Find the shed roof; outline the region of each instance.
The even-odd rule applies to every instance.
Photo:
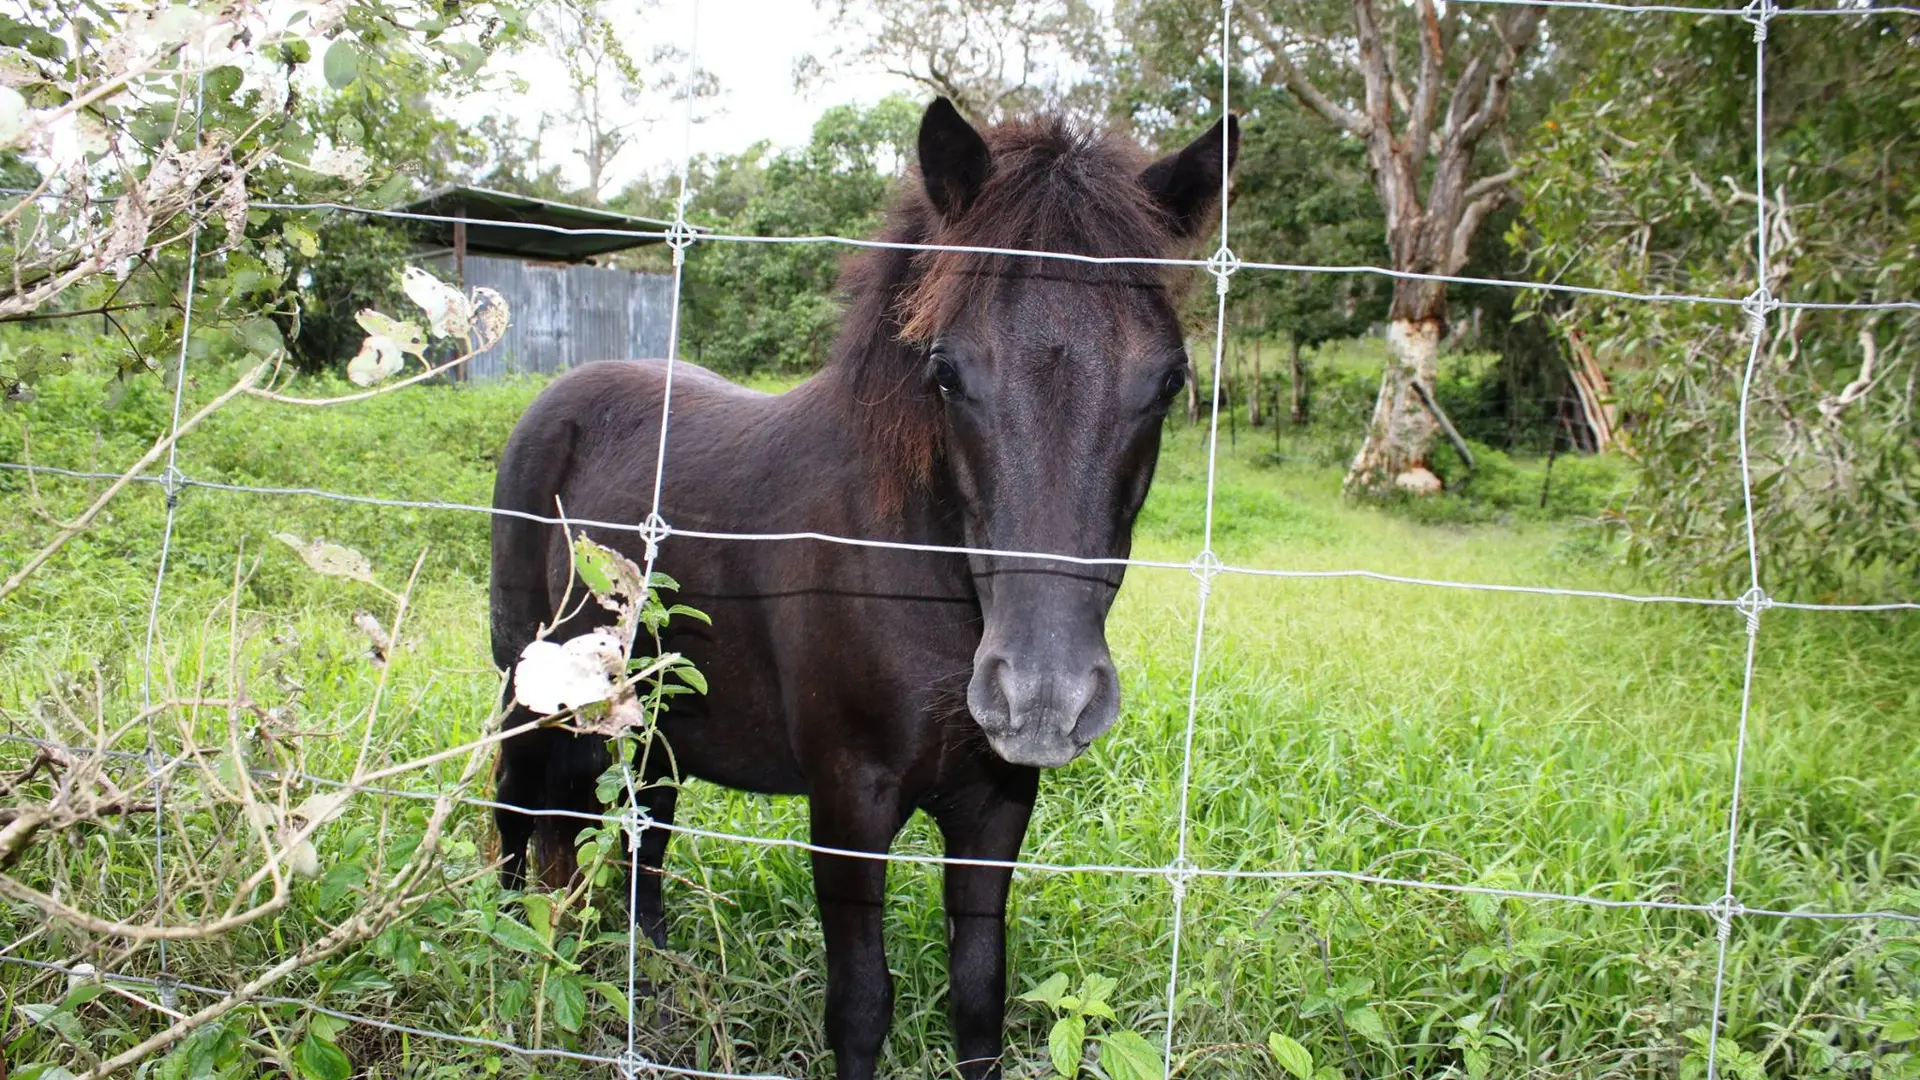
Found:
[[[671,222],[467,185],[453,185],[437,189],[394,210],[430,219],[409,221],[407,228],[422,240],[453,247],[456,222],[465,218],[467,251],[562,261],[579,261],[590,256],[661,242],[664,237],[630,235],[635,232],[665,233]]]

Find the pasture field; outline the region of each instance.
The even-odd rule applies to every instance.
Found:
[[[1722,895],[1746,633],[1734,611],[1327,579],[1226,577],[1213,582],[1193,738],[1190,860],[1199,867],[1347,871],[1427,882],[1708,904]],[[1178,1077],[1287,1077],[1268,1036],[1296,1039],[1325,1077],[1688,1077],[1702,1076],[1717,954],[1712,916],[1327,880],[1201,880],[1187,892],[1174,1057]],[[221,697],[236,669],[253,701],[278,710],[229,739],[226,709],[180,707],[155,718],[156,740],[215,747],[203,769],[174,776],[164,838],[173,922],[231,900],[211,853],[241,847],[234,813],[211,796],[235,756],[339,778],[351,768],[377,694],[372,756],[402,762],[481,736],[498,684],[486,650],[486,517],[190,488],[181,496],[158,634],[155,698]],[[442,885],[401,925],[275,985],[280,1003],[234,1010],[169,1056],[157,1076],[602,1076],[606,1068],[341,1022],[307,1004],[426,1030],[604,1055],[626,1048],[624,897],[595,891],[585,925],[544,898],[507,898],[486,872],[489,822],[469,806],[453,817]],[[1733,892],[1747,908],[1818,911],[1920,910],[1920,616],[1770,611],[1759,638]],[[1343,442],[1242,427],[1220,456],[1213,546],[1227,564],[1295,569],[1355,568],[1441,579],[1650,591],[1618,570],[1593,518],[1619,474],[1608,463],[1562,458],[1546,510],[1519,496],[1452,521],[1342,503]],[[830,1076],[818,1011],[825,966],[803,852],[681,837],[669,853],[670,951],[642,954],[639,1049],[653,1059],[714,1070]],[[1740,916],[1728,939],[1722,1076],[1920,1077],[1920,926]],[[486,504],[497,452],[534,385],[418,389],[311,412],[241,400],[182,442],[180,469],[196,480]],[[1173,859],[1198,583],[1185,570],[1133,570],[1109,626],[1127,697],[1122,720],[1085,758],[1045,780],[1025,859],[1161,867]],[[89,710],[130,717],[142,702],[140,650],[163,524],[161,491],[142,484],[0,607],[0,731],[28,737],[81,731]],[[1157,1044],[1165,1017],[1172,890],[1162,878],[1025,872],[1016,880],[1009,935],[1015,994],[1058,974],[1111,979],[1114,1016],[1091,1031],[1135,1029]],[[417,840],[429,794],[454,782],[456,760],[392,778],[318,833],[317,865],[282,912],[215,939],[170,942],[168,969],[190,987],[236,987],[365,905],[374,859]],[[138,379],[107,409],[97,377],[51,379],[36,402],[0,419],[0,460],[119,469],[166,427],[168,390]],[[38,1062],[79,1070],[158,1029],[149,1008],[117,993],[82,1001],[55,971],[0,961],[0,1049],[18,1077]],[[898,864],[890,872],[889,955],[898,979],[888,1076],[950,1076],[938,870]],[[134,916],[153,907],[156,839],[152,814],[60,831],[13,872],[89,911]],[[1185,562],[1199,550],[1205,491],[1204,432],[1175,421],[1137,540],[1137,555]],[[0,957],[153,976],[159,952],[85,937],[0,902]],[[102,484],[2,473],[1,568],[14,566],[78,510]],[[398,591],[419,562],[399,645],[383,672],[352,617],[364,608],[392,627],[392,602],[371,586],[312,574],[274,533],[343,543],[368,556],[379,584]],[[765,837],[804,837],[804,803],[748,797],[693,783],[679,805],[682,824]],[[1018,1000],[1009,1008],[1009,1077],[1048,1077],[1049,1009]],[[0,739],[0,783],[31,761],[32,745]],[[937,854],[934,830],[916,818],[895,851]],[[1538,464],[1502,465],[1508,488],[1537,494]],[[114,749],[143,750],[137,725],[114,735]]]

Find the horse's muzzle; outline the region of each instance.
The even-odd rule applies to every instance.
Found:
[[[1003,655],[991,654],[978,657],[968,693],[969,708],[997,755],[1012,764],[1051,768],[1067,765],[1113,724],[1119,712],[1119,689],[1114,666],[1103,647],[1097,660],[1074,665],[1028,665]]]

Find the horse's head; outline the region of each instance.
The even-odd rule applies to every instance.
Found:
[[[937,456],[970,548],[1123,559],[1154,471],[1165,415],[1185,385],[1189,365],[1168,273],[1156,266],[944,252],[923,259],[924,272],[906,298],[907,338],[924,343],[924,390],[940,401]],[[940,244],[1050,251],[1101,257],[1181,255],[1210,225],[1239,137],[1231,118],[1178,152],[1152,162],[1128,142],[1077,136],[1057,122],[1000,125],[981,136],[942,98],[926,111],[918,137],[920,179]],[[1123,566],[974,554],[970,566],[986,622],[968,691],[969,709],[998,755],[1013,763],[1050,767],[1067,764],[1115,722],[1120,706],[1119,686],[1104,632],[1105,619],[1121,581]]]

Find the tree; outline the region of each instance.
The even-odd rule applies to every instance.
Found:
[[[1737,19],[1597,21],[1568,43],[1583,81],[1548,117],[1539,149],[1526,160],[1527,228],[1514,230],[1543,271],[1583,286],[1737,297],[1758,287],[1753,95],[1755,50],[1750,27]],[[1920,362],[1920,314],[1911,311],[1835,312],[1792,309],[1769,314],[1746,397],[1749,452],[1761,581],[1774,594],[1909,600],[1920,571]],[[1914,239],[1920,231],[1920,76],[1913,27],[1895,17],[1864,14],[1810,25],[1776,23],[1766,42],[1767,290],[1785,300],[1825,302],[1907,301],[1920,294]],[[1573,297],[1558,324],[1606,365],[1626,416],[1639,482],[1624,508],[1634,561],[1673,577],[1744,592],[1750,577],[1739,440],[1741,401],[1754,340],[1749,322],[1727,307]]]
[[[1060,109],[1087,118],[1103,112],[1108,88],[1110,22],[1090,0],[866,0],[815,0],[816,6],[831,11],[835,25],[852,41],[827,59],[805,58],[795,76],[803,84],[829,64],[864,63],[952,99],[963,113],[988,122],[1044,108]]]
[[[1272,0],[1236,7],[1234,23],[1250,50],[1248,61],[1264,87],[1282,90],[1298,105],[1364,147],[1371,180],[1382,211],[1392,269],[1409,274],[1456,274],[1468,258],[1471,241],[1491,213],[1512,196],[1515,170],[1479,171],[1482,145],[1499,137],[1542,19],[1543,8],[1449,4],[1442,15],[1434,0],[1385,7],[1372,0],[1353,0],[1343,15],[1341,5]],[[1350,493],[1381,493],[1398,487],[1418,492],[1439,490],[1426,465],[1438,426],[1413,383],[1431,389],[1448,311],[1444,283],[1402,277],[1393,283],[1389,312],[1390,356],[1367,435],[1346,479]],[[1214,48],[1195,30],[1219,27],[1205,8],[1178,0],[1140,0],[1130,17],[1160,38],[1183,42],[1200,54]]]

